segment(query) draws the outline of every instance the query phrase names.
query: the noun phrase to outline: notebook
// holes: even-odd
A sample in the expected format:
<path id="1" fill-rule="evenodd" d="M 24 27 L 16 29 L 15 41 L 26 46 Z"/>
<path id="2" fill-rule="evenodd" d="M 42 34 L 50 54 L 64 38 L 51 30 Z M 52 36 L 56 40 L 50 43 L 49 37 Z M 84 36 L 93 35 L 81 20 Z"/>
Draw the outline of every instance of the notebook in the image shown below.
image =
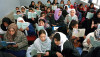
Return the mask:
<path id="1" fill-rule="evenodd" d="M 88 12 L 86 18 L 91 19 L 93 17 L 94 13 Z"/>
<path id="2" fill-rule="evenodd" d="M 17 17 L 22 17 L 22 14 L 16 15 L 18 14 L 14 14 L 14 18 L 15 20 L 19 18 Z"/>
<path id="3" fill-rule="evenodd" d="M 36 18 L 37 13 L 36 15 L 36 13 L 28 12 L 28 19 L 32 18 Z"/>
<path id="4" fill-rule="evenodd" d="M 57 9 L 57 5 L 52 5 L 52 10 L 56 10 Z"/>

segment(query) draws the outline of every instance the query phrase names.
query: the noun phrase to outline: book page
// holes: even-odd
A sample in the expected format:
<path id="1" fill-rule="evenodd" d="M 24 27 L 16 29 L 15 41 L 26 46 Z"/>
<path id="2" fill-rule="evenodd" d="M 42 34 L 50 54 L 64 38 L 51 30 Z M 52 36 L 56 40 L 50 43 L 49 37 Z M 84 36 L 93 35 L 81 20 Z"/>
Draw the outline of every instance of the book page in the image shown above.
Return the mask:
<path id="1" fill-rule="evenodd" d="M 88 12 L 86 18 L 91 19 L 93 17 L 94 13 Z"/>
<path id="2" fill-rule="evenodd" d="M 36 18 L 36 13 L 32 13 L 32 18 Z"/>
<path id="3" fill-rule="evenodd" d="M 84 37 L 85 33 L 85 29 L 73 29 L 72 36 L 80 37 Z"/>
<path id="4" fill-rule="evenodd" d="M 32 18 L 32 13 L 30 12 L 28 12 L 28 19 Z"/>

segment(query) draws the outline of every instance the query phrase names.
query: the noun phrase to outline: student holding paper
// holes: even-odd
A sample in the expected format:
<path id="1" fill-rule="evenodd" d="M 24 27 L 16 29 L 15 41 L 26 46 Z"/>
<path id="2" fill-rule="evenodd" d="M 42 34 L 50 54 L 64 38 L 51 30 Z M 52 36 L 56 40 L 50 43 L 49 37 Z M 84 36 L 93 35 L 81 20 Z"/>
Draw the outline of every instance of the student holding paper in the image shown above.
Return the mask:
<path id="1" fill-rule="evenodd" d="M 26 8 L 23 6 L 21 6 L 21 12 L 22 14 L 26 14 Z"/>
<path id="2" fill-rule="evenodd" d="M 50 25 L 53 26 L 63 26 L 64 24 L 64 17 L 62 15 L 62 10 L 61 12 L 60 8 L 57 8 L 55 11 L 54 16 L 53 14 L 50 21 Z"/>
<path id="3" fill-rule="evenodd" d="M 53 39 L 51 45 L 51 57 L 80 57 L 80 55 L 76 49 L 71 42 L 67 39 L 66 35 L 60 32 L 56 32 L 53 37 Z"/>
<path id="4" fill-rule="evenodd" d="M 38 20 L 37 17 L 38 19 L 37 14 L 34 9 L 30 8 L 29 7 L 28 18 L 28 22 L 32 23 L 33 27 L 35 23 L 37 23 Z"/>
<path id="5" fill-rule="evenodd" d="M 95 31 L 88 34 L 83 42 L 83 48 L 84 46 L 82 56 L 83 56 L 92 50 L 91 48 L 94 47 L 95 48 L 99 46 L 100 46 L 100 29 L 96 29 Z"/>
<path id="6" fill-rule="evenodd" d="M 27 24 L 25 24 L 25 28 L 23 28 L 23 26 L 17 24 L 19 28 L 20 27 L 19 30 L 25 33 L 26 36 L 32 36 L 35 35 L 35 29 L 33 28 L 32 24 L 27 22 Z M 17 23 L 20 22 L 20 23 L 26 23 L 23 19 L 23 18 L 20 17 L 17 19 Z M 21 26 L 21 27 L 20 26 Z M 27 26 L 27 27 L 26 27 Z"/>
<path id="7" fill-rule="evenodd" d="M 18 30 L 18 29 L 17 25 L 15 23 L 11 23 L 13 24 L 10 24 L 7 30 L 7 32 L 4 36 L 3 41 L 10 42 L 15 42 L 17 44 L 13 45 L 8 45 L 5 51 L 4 52 L 10 53 L 16 56 L 17 57 L 25 57 L 26 51 L 28 44 L 26 36 L 24 35 L 25 34 Z"/>
<path id="8" fill-rule="evenodd" d="M 64 4 L 69 6 L 67 7 L 73 9 L 74 7 L 69 0 L 68 2 L 67 0 L 67 4 Z"/>
<path id="9" fill-rule="evenodd" d="M 76 12 L 75 9 L 70 9 L 70 12 L 67 16 L 66 14 L 65 22 L 68 26 L 72 20 L 76 20 L 78 23 L 78 18 L 76 14 L 75 16 Z"/>
<path id="10" fill-rule="evenodd" d="M 56 5 L 59 4 L 58 1 L 59 0 L 53 0 L 53 1 L 52 5 Z"/>
<path id="11" fill-rule="evenodd" d="M 87 7 L 87 12 L 97 13 L 96 12 L 96 8 L 95 8 L 93 3 L 92 2 L 88 8 Z"/>
<path id="12" fill-rule="evenodd" d="M 26 55 L 28 57 L 34 57 L 32 56 L 37 57 L 43 57 L 41 56 L 45 57 L 49 57 L 50 53 L 49 51 L 51 50 L 51 41 L 48 36 L 47 32 L 44 30 L 40 30 L 38 36 L 39 38 L 36 39 L 33 44 L 29 47 L 28 47 Z"/>
<path id="13" fill-rule="evenodd" d="M 29 8 L 35 8 L 36 6 L 34 1 L 31 1 L 31 5 L 30 3 Z"/>

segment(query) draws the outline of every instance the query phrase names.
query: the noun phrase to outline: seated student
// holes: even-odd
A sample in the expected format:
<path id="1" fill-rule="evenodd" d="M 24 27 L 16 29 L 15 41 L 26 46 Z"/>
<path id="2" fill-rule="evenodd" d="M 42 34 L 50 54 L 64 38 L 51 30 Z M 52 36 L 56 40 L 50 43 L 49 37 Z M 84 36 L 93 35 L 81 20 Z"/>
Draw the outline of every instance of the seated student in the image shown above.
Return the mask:
<path id="1" fill-rule="evenodd" d="M 99 8 L 93 18 L 94 20 L 94 24 L 96 24 L 100 23 L 100 10 Z"/>
<path id="2" fill-rule="evenodd" d="M 29 8 L 34 8 L 34 10 L 36 6 L 34 1 L 31 1 L 31 5 L 30 3 Z"/>
<path id="3" fill-rule="evenodd" d="M 16 7 L 15 11 L 13 12 L 15 13 L 20 10 L 19 7 Z"/>
<path id="4" fill-rule="evenodd" d="M 56 5 L 59 4 L 58 1 L 59 0 L 53 0 L 53 1 L 52 5 Z"/>
<path id="5" fill-rule="evenodd" d="M 10 24 L 7 30 L 7 32 L 4 36 L 3 42 L 4 41 L 11 42 L 15 42 L 17 44 L 13 45 L 8 45 L 5 51 L 4 52 L 10 53 L 16 56 L 17 57 L 25 57 L 26 51 L 28 44 L 26 36 L 24 35 L 25 34 L 18 30 L 18 29 L 16 24 L 12 23 L 13 24 Z"/>
<path id="6" fill-rule="evenodd" d="M 69 0 L 68 2 L 67 0 L 67 4 L 64 4 L 69 6 L 67 7 L 73 9 L 74 7 Z"/>
<path id="7" fill-rule="evenodd" d="M 39 19 L 39 21 L 38 25 L 40 26 L 44 26 L 45 29 L 50 27 L 51 26 L 47 23 L 46 22 L 44 19 Z"/>
<path id="8" fill-rule="evenodd" d="M 34 9 L 30 8 L 29 7 L 29 12 L 34 13 L 36 14 L 36 18 L 33 17 L 28 19 L 28 22 L 32 23 L 33 26 L 36 22 L 37 24 L 38 19 L 37 14 Z"/>
<path id="9" fill-rule="evenodd" d="M 42 12 L 39 19 L 44 19 L 46 22 L 46 14 L 43 12 Z"/>
<path id="10" fill-rule="evenodd" d="M 46 57 L 44 56 L 48 57 L 49 56 L 49 52 L 51 49 L 51 41 L 48 36 L 46 31 L 44 30 L 40 30 L 38 36 L 40 37 L 36 39 L 33 44 L 29 47 L 28 47 L 26 55 L 27 55 L 27 57 L 37 56 L 38 57 L 43 57 L 41 56 Z"/>
<path id="11" fill-rule="evenodd" d="M 99 35 L 100 34 L 100 29 L 95 30 L 94 32 L 92 32 L 87 35 L 85 40 L 83 41 L 83 46 L 85 47 L 83 48 L 83 53 L 82 53 L 82 56 L 83 56 L 89 52 L 90 52 L 92 47 L 96 48 L 95 47 L 97 47 L 100 46 L 100 44 L 99 44 L 99 38 L 100 38 L 100 35 Z M 91 38 L 90 37 L 93 37 L 93 40 L 92 41 L 90 40 Z M 92 42 L 94 42 L 92 43 Z M 97 42 L 97 43 L 96 43 Z"/>
<path id="12" fill-rule="evenodd" d="M 66 35 L 60 32 L 56 32 L 53 38 L 53 40 L 51 44 L 51 55 L 50 53 L 51 57 L 80 57 L 80 55 L 73 45 L 72 44 L 67 38 L 68 37 L 64 36 Z"/>
<path id="13" fill-rule="evenodd" d="M 49 0 L 46 1 L 48 2 L 46 3 L 51 4 L 51 1 Z"/>
<path id="14" fill-rule="evenodd" d="M 2 23 L 0 29 L 2 32 L 0 32 L 0 33 L 4 33 L 3 34 L 7 31 L 8 27 L 11 23 L 13 23 L 9 18 L 5 17 L 2 19 Z"/>
<path id="15" fill-rule="evenodd" d="M 65 6 L 65 10 L 62 11 L 62 14 L 65 18 L 68 13 L 69 15 L 68 11 L 68 8 L 69 7 Z"/>
<path id="16" fill-rule="evenodd" d="M 91 12 L 96 13 L 96 8 L 95 8 L 93 3 L 92 2 L 88 8 L 87 7 L 87 12 Z"/>
<path id="17" fill-rule="evenodd" d="M 84 10 L 83 4 L 81 3 L 78 7 L 78 11 L 83 12 Z"/>
<path id="18" fill-rule="evenodd" d="M 25 33 L 26 36 L 31 36 L 35 35 L 35 30 L 30 22 L 29 24 L 28 22 L 28 26 L 25 30 L 21 28 L 19 30 Z M 24 23 L 26 21 L 22 20 L 24 19 L 20 17 L 17 19 L 17 23 L 18 22 Z"/>
<path id="19" fill-rule="evenodd" d="M 40 9 L 41 11 L 44 6 L 44 4 L 40 1 L 37 2 L 39 3 L 35 5 Z"/>
<path id="20" fill-rule="evenodd" d="M 26 14 L 26 8 L 23 6 L 21 6 L 21 12 L 22 14 Z"/>
<path id="21" fill-rule="evenodd" d="M 60 7 L 63 11 L 64 6 L 64 5 L 64 1 L 62 0 L 60 2 L 61 5 L 63 5 L 63 6 L 60 6 Z"/>
<path id="22" fill-rule="evenodd" d="M 78 20 L 78 17 L 77 17 L 75 9 L 71 9 L 69 14 L 67 15 L 65 19 L 65 23 L 68 24 L 73 20 L 79 21 Z M 70 20 L 71 18 L 72 20 Z M 70 18 L 69 19 L 69 17 L 70 17 Z"/>
<path id="23" fill-rule="evenodd" d="M 62 14 L 62 11 L 58 8 L 57 10 L 56 8 L 54 15 L 53 14 L 50 21 L 50 25 L 53 26 L 63 26 L 64 24 L 64 18 Z"/>

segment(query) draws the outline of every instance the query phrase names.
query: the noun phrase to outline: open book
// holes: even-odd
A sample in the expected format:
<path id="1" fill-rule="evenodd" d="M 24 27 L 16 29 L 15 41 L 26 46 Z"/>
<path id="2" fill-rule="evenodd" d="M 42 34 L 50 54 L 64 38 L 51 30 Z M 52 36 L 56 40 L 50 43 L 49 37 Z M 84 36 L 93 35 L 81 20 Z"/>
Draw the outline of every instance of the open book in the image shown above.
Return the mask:
<path id="1" fill-rule="evenodd" d="M 26 14 L 28 14 L 29 10 L 27 8 L 26 10 Z"/>
<path id="2" fill-rule="evenodd" d="M 50 4 L 48 3 L 45 5 L 48 7 L 50 7 Z"/>
<path id="3" fill-rule="evenodd" d="M 57 9 L 57 5 L 52 5 L 52 10 L 56 10 Z"/>
<path id="4" fill-rule="evenodd" d="M 36 18 L 36 13 L 28 12 L 28 19 L 32 18 Z"/>
<path id="5" fill-rule="evenodd" d="M 43 27 L 45 26 L 39 26 L 36 22 L 36 30 L 39 31 L 45 28 Z"/>
<path id="6" fill-rule="evenodd" d="M 93 17 L 94 13 L 88 12 L 86 18 L 91 19 Z"/>
<path id="7" fill-rule="evenodd" d="M 85 33 L 85 29 L 77 29 L 73 28 L 72 36 L 79 37 L 84 37 Z"/>
<path id="8" fill-rule="evenodd" d="M 25 30 L 29 25 L 29 23 L 28 22 L 20 23 L 22 22 L 17 22 L 18 29 L 22 28 L 23 29 Z"/>
<path id="9" fill-rule="evenodd" d="M 15 42 L 11 42 L 1 41 L 0 44 L 2 46 L 14 45 L 17 44 Z"/>
<path id="10" fill-rule="evenodd" d="M 94 37 L 90 36 L 90 42 L 93 47 L 97 47 L 100 46 L 100 40 L 96 40 Z"/>
<path id="11" fill-rule="evenodd" d="M 15 20 L 19 18 L 17 17 L 22 17 L 22 14 L 16 15 L 18 14 L 14 14 L 14 18 Z"/>
<path id="12" fill-rule="evenodd" d="M 73 20 L 71 16 L 68 16 L 69 23 L 70 22 Z"/>
<path id="13" fill-rule="evenodd" d="M 36 15 L 41 15 L 42 10 L 41 12 L 41 10 L 36 10 L 34 11 L 38 14 Z"/>

